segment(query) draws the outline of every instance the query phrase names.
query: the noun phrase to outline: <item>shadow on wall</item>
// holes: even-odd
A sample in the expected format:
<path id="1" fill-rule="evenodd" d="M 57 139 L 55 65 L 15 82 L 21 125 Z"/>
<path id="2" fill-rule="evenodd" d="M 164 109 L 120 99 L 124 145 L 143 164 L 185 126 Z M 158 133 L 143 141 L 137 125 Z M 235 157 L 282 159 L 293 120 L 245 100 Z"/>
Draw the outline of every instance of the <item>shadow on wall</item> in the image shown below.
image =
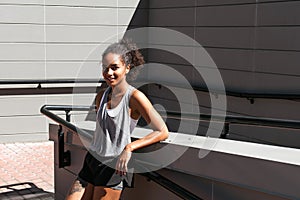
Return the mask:
<path id="1" fill-rule="evenodd" d="M 43 189 L 39 188 L 34 184 L 30 182 L 23 182 L 25 183 L 20 183 L 8 185 L 0 186 L 0 199 L 30 199 L 39 199 L 54 200 L 54 194 L 50 192 L 44 191 Z"/>

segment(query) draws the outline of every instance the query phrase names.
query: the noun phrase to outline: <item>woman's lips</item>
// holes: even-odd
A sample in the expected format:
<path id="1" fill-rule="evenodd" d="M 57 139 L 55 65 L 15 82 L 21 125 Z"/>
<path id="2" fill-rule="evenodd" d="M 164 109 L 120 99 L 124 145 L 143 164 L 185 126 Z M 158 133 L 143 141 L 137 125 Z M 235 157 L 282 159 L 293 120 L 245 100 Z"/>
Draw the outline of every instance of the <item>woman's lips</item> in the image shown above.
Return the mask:
<path id="1" fill-rule="evenodd" d="M 114 81 L 116 79 L 112 78 L 106 78 L 106 80 L 108 80 L 110 82 Z"/>

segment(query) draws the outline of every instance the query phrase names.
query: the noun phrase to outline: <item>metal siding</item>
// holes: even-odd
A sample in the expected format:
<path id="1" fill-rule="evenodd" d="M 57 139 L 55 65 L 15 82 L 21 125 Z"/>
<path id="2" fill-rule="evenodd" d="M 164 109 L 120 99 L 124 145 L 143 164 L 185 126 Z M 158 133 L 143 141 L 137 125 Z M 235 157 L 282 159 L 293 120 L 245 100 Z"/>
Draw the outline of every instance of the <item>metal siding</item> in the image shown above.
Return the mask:
<path id="1" fill-rule="evenodd" d="M 43 24 L 44 22 L 44 9 L 43 5 L 9 5 L 7 4 L 3 5 L 4 4 L 0 5 L 0 24 L 3 23 L 27 23 L 25 24 L 32 23 Z"/>
<path id="2" fill-rule="evenodd" d="M 31 43 L 26 44 L 18 43 L 13 43 L 9 44 L 5 43 L 0 44 L 0 51 L 1 49 L 0 57 L 0 61 L 44 61 L 45 57 L 44 46 L 43 44 L 37 44 Z"/>
<path id="3" fill-rule="evenodd" d="M 194 26 L 194 17 L 195 9 L 193 8 L 166 8 L 164 9 L 150 9 L 149 12 L 149 26 L 154 26 L 175 27 L 184 27 L 188 26 L 189 27 Z"/>
<path id="4" fill-rule="evenodd" d="M 221 0 L 196 0 L 197 4 L 197 6 L 214 6 L 231 5 L 239 5 L 252 3 L 256 3 L 258 1 L 256 0 L 225 0 L 227 1 Z"/>
<path id="5" fill-rule="evenodd" d="M 223 26 L 221 27 L 228 26 L 254 26 L 255 22 L 255 4 L 247 4 L 245 5 L 237 5 L 221 6 L 201 7 L 197 7 L 196 10 L 197 17 L 196 20 L 196 26 Z"/>
<path id="6" fill-rule="evenodd" d="M 15 60 L 11 62 L 3 61 L 4 60 L 0 61 L 0 69 L 1 71 L 0 75 L 0 79 L 22 79 L 26 77 L 30 77 L 30 79 L 39 79 L 44 78 L 45 72 L 44 64 L 43 61 L 32 62 L 28 61 L 26 61 L 28 62 Z"/>
<path id="7" fill-rule="evenodd" d="M 157 0 L 153 0 L 149 1 L 149 8 L 175 8 L 190 7 L 194 7 L 195 5 L 195 0 L 183 0 L 185 1 L 179 0 L 163 0 L 165 1 Z"/>
<path id="8" fill-rule="evenodd" d="M 127 27 L 131 20 L 139 1 L 127 1 L 127 2 L 115 0 L 109 1 L 102 0 L 76 1 L 64 0 L 60 1 L 22 0 L 14 0 L 10 1 L 0 0 L 0 68 L 2 72 L 0 78 L 9 80 L 18 79 L 38 79 L 61 78 L 99 78 L 100 73 L 99 63 L 101 60 L 101 52 L 110 42 L 115 41 L 123 35 L 115 36 L 119 33 L 122 34 Z M 40 141 L 41 137 L 33 137 L 35 131 L 39 134 L 44 134 L 44 139 L 47 139 L 47 120 L 39 113 L 39 109 L 44 103 L 53 104 L 72 104 L 73 102 L 69 95 L 49 95 L 46 97 L 42 95 L 26 96 L 27 97 L 1 96 L 3 110 L 0 123 L 3 128 L 0 138 L 1 141 L 12 141 L 15 136 L 16 141 L 26 140 L 24 135 L 25 131 L 29 139 Z M 93 102 L 94 94 L 89 96 L 83 95 L 77 95 L 75 102 L 80 103 Z M 12 124 L 16 123 L 23 124 L 20 126 L 12 126 Z M 21 114 L 22 118 L 14 116 Z M 10 134 L 8 138 L 5 134 Z"/>
<path id="9" fill-rule="evenodd" d="M 280 2 L 266 3 L 258 4 L 257 7 L 257 11 L 258 25 L 261 26 L 274 26 L 283 25 L 285 26 L 300 25 L 299 11 L 300 7 L 300 2 L 298 1 L 285 1 L 287 2 L 283 2 L 279 3 Z"/>
<path id="10" fill-rule="evenodd" d="M 42 43 L 44 40 L 44 30 L 43 26 L 39 25 L 29 24 L 1 24 L 0 22 L 0 31 L 1 29 L 0 36 L 0 43 L 6 43 L 4 42 L 11 43 Z"/>

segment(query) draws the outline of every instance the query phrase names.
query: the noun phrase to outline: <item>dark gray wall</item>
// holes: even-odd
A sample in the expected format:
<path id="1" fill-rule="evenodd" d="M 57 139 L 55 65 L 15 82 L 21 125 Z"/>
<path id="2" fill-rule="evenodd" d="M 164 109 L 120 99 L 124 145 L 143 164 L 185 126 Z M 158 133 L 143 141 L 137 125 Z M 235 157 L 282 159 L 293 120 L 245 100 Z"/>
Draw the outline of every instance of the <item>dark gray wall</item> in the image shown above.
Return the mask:
<path id="1" fill-rule="evenodd" d="M 161 1 L 157 0 L 145 1 L 141 0 L 138 7 L 140 11 L 133 16 L 129 29 L 141 26 L 162 27 L 178 31 L 187 35 L 202 45 L 212 58 L 217 66 L 222 76 L 227 91 L 254 93 L 299 94 L 300 70 L 298 66 L 300 59 L 300 41 L 298 37 L 299 33 L 300 11 L 299 13 L 300 1 L 242 0 L 191 0 L 179 1 L 169 0 Z M 282 119 L 299 119 L 300 106 L 298 100 L 254 99 L 253 105 L 248 99 L 227 96 L 227 114 L 277 118 Z M 235 139 L 291 146 L 296 146 L 295 139 L 299 137 L 293 129 L 259 129 L 240 126 L 234 126 L 229 137 Z M 192 66 L 185 60 L 169 52 L 152 49 L 148 49 L 146 55 L 148 64 L 156 62 L 167 65 L 178 71 L 194 86 L 206 87 L 203 78 L 195 73 L 195 67 L 201 70 L 210 66 Z M 162 104 L 166 109 L 181 110 L 178 106 L 172 106 L 177 100 L 171 96 L 165 88 L 160 89 L 154 86 L 149 86 L 145 91 L 154 103 Z M 197 92 L 199 105 L 201 113 L 210 113 L 210 98 L 207 93 Z M 164 80 L 170 83 L 177 83 L 175 78 L 157 68 L 154 77 L 158 80 Z M 173 43 L 179 48 L 194 48 L 190 44 Z M 176 131 L 178 122 L 168 122 L 170 130 Z M 185 122 L 185 133 L 194 132 L 190 130 L 191 122 Z M 198 134 L 206 134 L 205 122 L 198 130 Z M 185 103 L 194 104 L 187 94 Z M 158 47 L 165 44 L 161 42 Z"/>

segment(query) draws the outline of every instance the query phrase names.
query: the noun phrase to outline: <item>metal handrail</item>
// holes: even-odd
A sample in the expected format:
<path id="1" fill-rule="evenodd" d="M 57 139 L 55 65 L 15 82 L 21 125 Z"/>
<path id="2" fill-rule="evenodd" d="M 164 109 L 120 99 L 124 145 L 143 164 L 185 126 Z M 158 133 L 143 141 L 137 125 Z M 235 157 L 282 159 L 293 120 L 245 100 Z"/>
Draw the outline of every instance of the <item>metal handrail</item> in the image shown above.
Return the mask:
<path id="1" fill-rule="evenodd" d="M 40 111 L 45 115 L 54 121 L 58 123 L 59 123 L 58 136 L 58 152 L 59 168 L 61 168 L 72 165 L 71 164 L 71 153 L 68 149 L 66 152 L 64 148 L 65 140 L 64 142 L 65 135 L 63 134 L 65 134 L 62 127 L 63 126 L 72 131 L 79 134 L 81 136 L 90 140 L 92 139 L 92 136 L 87 132 L 77 127 L 71 123 L 70 122 L 70 111 L 90 111 L 92 107 L 86 106 L 71 106 L 63 105 L 65 106 L 59 105 L 45 105 L 41 107 Z M 65 111 L 66 116 L 66 120 L 53 113 L 48 110 L 61 111 Z"/>
<path id="2" fill-rule="evenodd" d="M 199 120 L 223 121 L 226 123 L 243 124 L 254 125 L 265 126 L 278 127 L 285 128 L 300 129 L 300 121 L 298 120 L 290 120 L 271 118 L 256 117 L 244 116 L 240 116 L 228 115 L 224 116 L 220 115 L 214 115 L 214 116 L 207 114 L 184 113 L 177 112 L 171 111 L 167 111 L 167 117 L 178 119 L 181 117 L 185 117 L 186 119 Z M 92 110 L 90 109 L 94 107 L 86 106 L 80 106 L 60 105 L 45 105 L 41 108 L 41 112 L 52 119 L 49 115 L 51 113 L 51 117 L 55 115 L 49 111 L 49 110 L 64 111 L 87 111 Z M 57 121 L 59 123 L 63 121 Z M 52 120 L 56 121 L 55 119 Z"/>
<path id="3" fill-rule="evenodd" d="M 93 107 L 87 106 L 79 106 L 61 105 L 43 105 L 40 110 L 43 114 L 59 124 L 63 125 L 64 126 L 74 132 L 76 132 L 82 136 L 86 137 L 84 138 L 92 139 L 92 137 L 88 132 L 81 129 L 77 127 L 71 123 L 70 122 L 69 112 L 72 111 L 89 111 L 93 109 Z M 66 115 L 66 119 L 64 119 L 60 117 L 49 110 L 58 111 L 64 111 Z"/>
<path id="4" fill-rule="evenodd" d="M 300 121 L 298 120 L 291 120 L 272 118 L 259 117 L 247 116 L 243 116 L 225 115 L 227 116 L 221 115 L 214 115 L 204 114 L 186 113 L 170 111 L 166 111 L 167 117 L 173 118 L 176 119 L 180 119 L 182 116 L 184 119 L 199 120 L 203 120 L 210 121 L 208 120 L 219 122 L 223 122 L 226 124 L 241 124 L 254 125 L 263 126 L 278 127 L 285 128 L 300 129 Z"/>
<path id="5" fill-rule="evenodd" d="M 91 139 L 92 136 L 83 130 L 77 127 L 68 121 L 70 120 L 69 113 L 71 111 L 89 111 L 95 108 L 88 106 L 80 106 L 58 105 L 45 105 L 41 107 L 40 111 L 45 115 L 56 122 L 60 124 L 60 127 L 58 131 L 58 148 L 59 146 L 58 153 L 59 162 L 58 164 L 60 168 L 71 165 L 71 151 L 64 151 L 64 134 L 62 130 L 61 125 L 66 127 L 84 137 Z M 141 175 L 146 177 L 170 191 L 179 197 L 184 199 L 195 200 L 202 200 L 202 199 L 174 182 L 164 177 L 156 172 L 148 172 L 146 173 L 141 173 Z M 56 111 L 65 111 L 66 115 L 66 120 L 65 120 L 51 112 L 49 110 Z"/>
<path id="6" fill-rule="evenodd" d="M 225 126 L 221 137 L 225 139 L 229 132 L 229 124 L 240 124 L 253 125 L 273 127 L 287 128 L 296 129 L 300 129 L 300 120 L 290 120 L 270 118 L 255 117 L 245 116 L 240 116 L 226 115 L 228 116 L 214 115 L 214 116 L 207 114 L 182 113 L 181 113 L 177 112 L 167 111 L 165 117 L 176 119 L 181 119 L 182 116 L 184 119 L 209 121 L 209 120 L 217 122 L 224 122 Z M 88 106 L 83 106 L 49 105 L 45 105 L 41 108 L 41 112 L 58 123 L 63 125 L 67 127 L 76 132 L 77 128 L 72 124 L 70 122 L 66 123 L 63 119 L 48 110 L 65 111 L 66 113 L 66 119 L 68 119 L 68 115 L 70 111 L 88 111 L 92 108 Z M 80 134 L 86 135 L 86 131 Z M 83 131 L 80 128 L 79 131 Z"/>
<path id="7" fill-rule="evenodd" d="M 0 88 L 0 95 L 34 95 L 57 94 L 61 94 L 84 93 L 95 93 L 100 86 L 92 86 L 90 85 L 86 86 L 81 84 L 90 83 L 96 84 L 99 83 L 105 83 L 104 79 L 42 79 L 30 80 L 26 79 L 14 80 L 5 80 L 1 79 L 0 82 L 0 86 L 3 85 L 37 85 L 36 87 L 32 86 L 22 87 L 6 87 Z M 80 85 L 70 86 L 66 85 L 52 86 L 42 87 L 43 84 L 52 84 L 50 85 L 59 84 L 78 84 Z"/>
<path id="8" fill-rule="evenodd" d="M 85 131 L 77 127 L 68 121 L 66 120 L 70 120 L 69 115 L 71 111 L 90 111 L 94 109 L 94 107 L 86 106 L 55 105 L 54 105 L 45 105 L 41 107 L 41 112 L 48 117 L 60 124 L 66 127 L 84 137 L 91 139 L 91 135 Z M 204 115 L 200 115 L 200 119 L 204 119 L 207 120 L 212 119 L 217 121 L 225 118 L 225 124 L 232 123 L 258 125 L 267 126 L 284 127 L 291 128 L 300 129 L 300 121 L 292 120 L 287 120 L 267 118 L 248 117 L 240 116 L 218 116 Z M 184 188 L 170 180 L 162 176 L 156 172 L 149 172 L 140 174 L 146 177 L 165 188 L 184 199 L 190 199 L 201 200 L 201 198 L 190 192 Z M 60 127 L 59 132 L 59 149 L 59 167 L 64 167 L 70 165 L 71 159 L 70 152 L 64 150 L 64 137 Z M 199 115 L 188 113 L 169 112 L 167 116 L 175 117 L 184 116 L 188 118 L 194 118 L 194 120 L 199 119 Z M 66 119 L 63 119 L 50 111 L 64 111 L 66 114 Z"/>
<path id="9" fill-rule="evenodd" d="M 260 93 L 242 92 L 238 92 L 227 90 L 223 91 L 215 90 L 211 92 L 213 92 L 216 94 L 221 94 L 229 96 L 248 99 L 251 103 L 254 103 L 254 99 L 260 98 L 269 99 L 285 99 L 289 100 L 296 99 L 300 99 L 300 93 Z M 7 85 L 28 84 L 38 84 L 37 88 L 41 88 L 42 83 L 43 84 L 58 84 L 79 83 L 103 83 L 106 81 L 105 80 L 101 78 L 102 79 L 41 79 L 31 80 L 27 79 L 11 80 L 6 80 L 4 79 L 0 80 L 0 85 Z M 208 89 L 204 87 L 192 86 L 193 90 L 198 91 L 206 92 L 210 92 Z M 181 85 L 168 83 L 164 83 L 164 84 L 176 87 L 183 88 Z M 1 88 L 0 88 L 1 91 L 3 89 Z M 160 85 L 162 84 L 158 84 L 156 85 Z"/>
<path id="10" fill-rule="evenodd" d="M 146 173 L 141 173 L 142 176 L 144 176 L 158 184 L 167 189 L 181 198 L 187 200 L 204 200 L 179 185 L 172 181 L 168 179 L 156 172 L 148 172 Z"/>
<path id="11" fill-rule="evenodd" d="M 7 80 L 4 79 L 0 80 L 0 85 L 6 85 L 23 84 L 59 84 L 76 83 L 102 83 L 106 81 L 103 79 L 34 79 L 36 80 L 28 79 L 11 80 Z"/>
<path id="12" fill-rule="evenodd" d="M 193 89 L 197 91 L 208 92 L 212 92 L 216 94 L 226 94 L 226 96 L 238 97 L 239 98 L 244 98 L 248 99 L 251 103 L 254 103 L 254 99 L 262 98 L 265 99 L 285 99 L 289 100 L 296 99 L 300 99 L 300 93 L 270 93 L 262 92 L 264 93 L 245 92 L 237 92 L 228 90 L 222 91 L 218 90 L 210 91 L 206 88 L 194 86 L 192 86 Z"/>
<path id="13" fill-rule="evenodd" d="M 225 128 L 224 126 L 225 133 L 229 131 L 229 123 L 245 124 L 265 126 L 280 127 L 300 129 L 300 121 L 292 120 L 287 120 L 267 118 L 250 117 L 240 116 L 214 116 L 201 114 L 201 115 L 190 113 L 167 112 L 168 116 L 173 117 L 179 117 L 184 116 L 187 118 L 191 118 L 194 120 L 200 119 L 207 120 L 214 120 L 218 121 L 225 119 Z M 77 106 L 55 105 L 44 105 L 41 109 L 42 113 L 58 123 L 66 127 L 84 137 L 91 139 L 92 136 L 85 131 L 81 129 L 70 123 L 70 119 L 69 115 L 71 111 L 90 111 L 95 108 L 88 106 Z M 141 175 L 145 176 L 151 180 L 184 199 L 188 199 L 201 200 L 201 198 L 190 192 L 184 188 L 170 180 L 162 176 L 156 172 L 149 172 L 141 174 Z M 64 151 L 64 136 L 61 127 L 58 134 L 59 140 L 59 167 L 63 167 L 71 165 L 71 157 L 69 151 Z M 64 111 L 66 114 L 66 120 L 65 120 L 49 111 Z"/>

